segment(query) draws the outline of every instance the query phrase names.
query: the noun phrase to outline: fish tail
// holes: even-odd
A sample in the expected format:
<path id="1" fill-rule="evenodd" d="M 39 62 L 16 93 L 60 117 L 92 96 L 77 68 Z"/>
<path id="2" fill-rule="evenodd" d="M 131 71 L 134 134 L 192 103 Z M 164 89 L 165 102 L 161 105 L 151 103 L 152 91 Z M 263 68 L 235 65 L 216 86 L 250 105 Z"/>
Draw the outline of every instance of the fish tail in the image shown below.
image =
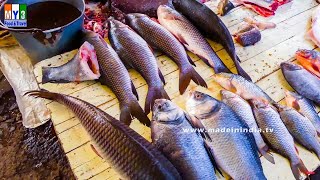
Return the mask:
<path id="1" fill-rule="evenodd" d="M 299 163 L 297 164 L 293 164 L 291 161 L 291 168 L 294 175 L 294 176 L 297 180 L 300 179 L 300 171 L 306 175 L 307 175 L 307 176 L 315 173 L 311 171 L 308 171 L 308 170 L 302 161 L 303 160 L 299 160 Z"/>
<path id="2" fill-rule="evenodd" d="M 153 106 L 156 99 L 166 99 L 170 100 L 170 98 L 164 89 L 164 87 L 162 86 L 151 87 L 153 86 L 149 87 L 149 88 L 145 104 L 145 110 L 146 114 L 149 114 L 151 109 Z"/>
<path id="3" fill-rule="evenodd" d="M 179 88 L 180 94 L 183 94 L 187 88 L 190 83 L 191 79 L 198 85 L 202 86 L 207 88 L 207 85 L 204 79 L 198 74 L 194 68 L 190 67 L 188 68 L 182 68 L 180 71 Z"/>
<path id="4" fill-rule="evenodd" d="M 275 164 L 275 162 L 274 157 L 270 154 L 268 153 L 269 147 L 266 145 L 261 148 L 259 148 L 259 152 L 260 152 L 263 157 L 264 155 L 265 160 L 266 159 L 273 164 Z"/>
<path id="5" fill-rule="evenodd" d="M 60 94 L 51 92 L 44 90 L 33 90 L 35 91 L 30 91 L 24 94 L 26 96 L 40 97 L 43 98 L 51 100 L 58 101 L 58 100 L 61 96 Z"/>
<path id="6" fill-rule="evenodd" d="M 239 62 L 240 62 L 240 60 L 237 56 L 236 58 L 238 59 L 234 61 L 235 65 L 239 75 L 240 75 L 246 79 L 247 80 L 251 82 L 252 82 L 252 79 L 251 78 L 245 71 L 241 66 Z"/>
<path id="7" fill-rule="evenodd" d="M 50 82 L 52 79 L 51 80 L 50 75 L 52 68 L 50 67 L 42 67 L 42 84 L 44 84 Z"/>
<path id="8" fill-rule="evenodd" d="M 132 101 L 129 102 L 131 103 L 126 103 L 120 104 L 121 113 L 120 114 L 120 121 L 124 123 L 129 126 L 130 125 L 133 118 L 134 117 L 135 117 L 143 124 L 149 127 L 150 127 L 150 121 L 146 114 L 145 114 L 143 110 L 140 106 L 138 102 L 139 101 L 134 100 Z"/>

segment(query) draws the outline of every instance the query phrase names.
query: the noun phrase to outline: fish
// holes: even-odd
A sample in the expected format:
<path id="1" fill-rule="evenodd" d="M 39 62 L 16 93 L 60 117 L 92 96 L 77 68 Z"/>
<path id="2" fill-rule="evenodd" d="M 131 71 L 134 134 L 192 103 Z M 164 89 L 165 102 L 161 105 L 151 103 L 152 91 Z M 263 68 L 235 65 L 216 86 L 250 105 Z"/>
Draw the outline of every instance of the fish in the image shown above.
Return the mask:
<path id="1" fill-rule="evenodd" d="M 169 179 L 173 180 L 181 178 L 177 170 L 172 164 L 157 148 L 136 132 L 126 125 L 95 106 L 77 98 L 70 96 L 57 93 L 47 92 L 49 91 L 31 91 L 25 94 L 34 97 L 39 97 L 52 100 L 64 105 L 72 110 L 79 119 L 82 125 L 89 135 L 93 144 L 93 149 L 97 154 L 103 158 L 125 179 Z"/>
<path id="2" fill-rule="evenodd" d="M 205 147 L 204 140 L 195 132 L 191 132 L 193 127 L 190 122 L 190 117 L 180 108 L 172 102 L 168 100 L 164 99 L 158 99 L 155 103 L 153 110 L 153 119 L 151 123 L 152 142 L 173 164 L 177 169 L 183 179 L 192 179 L 196 180 L 199 179 L 216 179 L 215 173 L 215 169 Z M 191 130 L 187 133 L 186 130 Z"/>
<path id="3" fill-rule="evenodd" d="M 215 160 L 219 168 L 226 172 L 232 179 L 266 179 L 263 171 L 258 153 L 258 149 L 253 136 L 251 133 L 240 132 L 241 129 L 250 129 L 239 116 L 227 105 L 206 94 L 196 91 L 190 93 L 189 97 L 186 104 L 187 112 L 192 116 L 200 121 L 208 132 L 212 141 L 208 142 L 208 144 L 211 149 L 211 153 Z M 240 130 L 236 133 L 231 131 L 236 129 Z M 212 130 L 221 130 L 221 132 L 216 132 Z M 222 132 L 224 128 L 226 132 Z"/>
<path id="4" fill-rule="evenodd" d="M 300 172 L 304 173 L 305 175 L 314 174 L 307 169 L 302 161 L 299 156 L 293 138 L 282 121 L 278 112 L 273 109 L 271 105 L 267 102 L 255 99 L 253 99 L 248 102 L 251 104 L 258 126 L 262 129 L 263 136 L 269 144 L 270 148 L 271 148 L 278 153 L 289 160 L 292 172 L 295 178 L 295 179 L 299 180 L 301 177 Z"/>
<path id="5" fill-rule="evenodd" d="M 259 29 L 252 25 L 246 25 L 240 29 L 234 36 L 236 41 L 242 46 L 244 47 L 256 44 L 258 42 L 261 40 L 261 31 L 260 33 Z"/>
<path id="6" fill-rule="evenodd" d="M 296 53 L 296 57 L 299 63 L 306 69 L 313 74 L 320 78 L 320 52 L 313 50 L 299 49 Z"/>
<path id="7" fill-rule="evenodd" d="M 285 94 L 285 99 L 287 106 L 291 107 L 295 109 L 303 115 L 309 119 L 314 126 L 316 130 L 319 137 L 320 137 L 320 118 L 314 107 L 313 103 L 309 100 L 298 94 L 290 91 L 286 91 Z"/>
<path id="8" fill-rule="evenodd" d="M 135 117 L 143 124 L 147 126 L 151 124 L 149 119 L 143 110 L 140 106 L 138 102 L 138 94 L 131 80 L 128 72 L 124 65 L 115 51 L 110 45 L 106 43 L 104 39 L 98 34 L 91 31 L 86 31 L 84 34 L 83 40 L 88 42 L 93 45 L 96 51 L 97 59 L 100 66 L 101 76 L 99 80 L 103 85 L 107 85 L 112 90 L 119 101 L 120 107 L 120 121 L 124 122 L 125 124 L 130 125 L 132 119 Z"/>
<path id="9" fill-rule="evenodd" d="M 270 162 L 274 164 L 275 164 L 275 161 L 273 157 L 269 154 L 268 153 L 269 148 L 267 144 L 264 141 L 259 131 L 259 128 L 256 122 L 250 106 L 246 101 L 236 94 L 233 93 L 229 91 L 223 90 L 220 91 L 222 98 L 222 102 L 223 102 L 231 108 L 248 126 L 251 130 L 260 153 Z"/>
<path id="10" fill-rule="evenodd" d="M 320 7 L 319 5 L 313 13 L 312 18 L 312 20 L 311 29 L 308 31 L 306 35 L 307 39 L 309 39 L 318 47 L 320 47 Z"/>
<path id="11" fill-rule="evenodd" d="M 190 22 L 182 15 L 175 10 L 167 6 L 161 5 L 158 9 L 157 14 L 158 12 L 158 19 L 159 23 L 163 26 L 169 31 L 183 44 L 186 49 L 200 57 L 206 64 L 214 69 L 215 73 L 226 72 L 230 72 L 230 71 L 216 54 L 210 45 L 207 41 L 201 34 L 195 26 Z"/>
<path id="12" fill-rule="evenodd" d="M 165 80 L 163 75 L 158 67 L 156 59 L 152 51 L 146 41 L 135 32 L 128 26 L 119 21 L 113 19 L 109 19 L 108 21 L 110 29 L 109 30 L 109 39 L 112 46 L 119 55 L 121 59 L 127 67 L 133 68 L 139 72 L 143 77 L 146 81 L 148 85 L 148 90 L 147 97 L 145 103 L 145 113 L 149 114 L 152 107 L 153 107 L 155 99 L 170 99 L 167 93 L 164 89 Z"/>
<path id="13" fill-rule="evenodd" d="M 221 73 L 213 75 L 213 79 L 221 86 L 225 89 L 234 93 L 240 96 L 244 99 L 246 100 L 255 99 L 259 99 L 261 100 L 270 102 L 271 104 L 275 103 L 275 101 L 271 99 L 271 97 L 264 92 L 260 87 L 249 81 L 248 81 L 241 76 L 233 74 L 224 73 Z"/>
<path id="14" fill-rule="evenodd" d="M 100 75 L 99 66 L 97 59 L 96 53 L 94 48 L 89 42 L 84 42 L 82 46 L 80 47 L 78 52 L 70 61 L 63 65 L 58 67 L 42 67 L 42 85 L 49 82 L 62 83 L 73 82 L 77 82 L 100 79 Z"/>
<path id="15" fill-rule="evenodd" d="M 225 15 L 233 9 L 235 8 L 235 7 L 232 2 L 231 2 L 228 0 L 220 0 L 220 3 L 219 1 L 217 8 L 218 10 L 218 14 L 223 16 Z"/>
<path id="16" fill-rule="evenodd" d="M 262 22 L 258 21 L 253 18 L 248 16 L 249 17 L 245 17 L 244 20 L 247 23 L 255 26 L 259 29 L 261 30 L 272 29 L 276 27 L 276 24 L 271 22 Z"/>
<path id="17" fill-rule="evenodd" d="M 294 89 L 301 95 L 309 99 L 314 102 L 318 105 L 320 105 L 320 79 L 309 72 L 301 66 L 299 65 L 288 62 L 282 62 L 281 65 L 282 72 L 284 76 L 287 81 L 291 86 Z"/>
<path id="18" fill-rule="evenodd" d="M 218 16 L 209 8 L 205 5 L 197 2 L 193 0 L 173 0 L 173 5 L 176 9 L 176 10 L 180 12 L 197 27 L 204 36 L 216 42 L 221 43 L 233 61 L 237 70 L 238 74 L 242 76 L 248 80 L 251 81 L 250 77 L 240 65 L 240 59 L 238 58 L 232 36 L 226 26 Z"/>
<path id="19" fill-rule="evenodd" d="M 313 151 L 318 157 L 320 160 L 320 144 L 318 139 L 317 132 L 315 128 L 309 119 L 302 115 L 294 109 L 290 107 L 284 106 L 279 106 L 279 112 L 281 119 L 289 131 L 296 141 L 310 151 Z"/>
<path id="20" fill-rule="evenodd" d="M 195 83 L 204 87 L 207 87 L 207 85 L 203 78 L 198 74 L 192 66 L 194 63 L 187 54 L 182 44 L 167 30 L 159 24 L 146 15 L 137 13 L 127 14 L 127 19 L 129 26 L 133 29 L 151 46 L 161 51 L 170 57 L 178 66 L 180 70 L 180 74 L 179 87 L 180 94 L 183 94 L 187 88 L 192 78 Z"/>

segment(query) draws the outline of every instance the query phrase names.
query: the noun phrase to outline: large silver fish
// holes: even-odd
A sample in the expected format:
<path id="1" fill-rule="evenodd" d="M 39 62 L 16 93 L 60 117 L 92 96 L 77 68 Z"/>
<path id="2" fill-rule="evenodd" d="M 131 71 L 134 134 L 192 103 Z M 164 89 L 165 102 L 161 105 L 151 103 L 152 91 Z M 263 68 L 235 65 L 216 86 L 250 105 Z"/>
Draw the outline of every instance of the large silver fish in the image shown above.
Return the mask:
<path id="1" fill-rule="evenodd" d="M 320 159 L 320 144 L 318 139 L 317 132 L 310 120 L 305 117 L 298 112 L 294 109 L 290 107 L 284 106 L 279 106 L 280 116 L 282 120 L 291 134 L 296 139 L 298 143 L 302 145 L 309 150 L 315 152 L 319 159 Z"/>
<path id="2" fill-rule="evenodd" d="M 188 86 L 192 78 L 195 83 L 204 87 L 207 87 L 207 85 L 203 78 L 198 74 L 192 66 L 194 63 L 188 56 L 184 48 L 181 44 L 171 33 L 158 23 L 151 19 L 146 15 L 137 13 L 127 14 L 127 20 L 129 24 L 134 30 L 140 34 L 142 38 L 147 41 L 149 45 L 158 49 L 170 57 L 178 66 L 180 70 L 180 75 L 179 86 L 180 94 L 183 94 Z"/>
<path id="3" fill-rule="evenodd" d="M 264 141 L 259 131 L 259 129 L 254 117 L 252 110 L 250 106 L 246 101 L 236 94 L 233 93 L 229 91 L 223 90 L 221 92 L 222 97 L 222 101 L 226 104 L 247 124 L 250 129 L 252 129 L 252 133 L 260 153 L 269 161 L 274 164 L 275 164 L 274 158 L 269 154 L 268 153 L 269 148 L 265 142 Z"/>
<path id="4" fill-rule="evenodd" d="M 146 41 L 142 38 L 128 26 L 114 19 L 109 19 L 109 26 L 110 27 L 109 34 L 109 39 L 112 46 L 118 54 L 123 62 L 129 67 L 136 69 L 143 77 L 146 81 L 148 85 L 148 92 L 145 104 L 145 111 L 148 115 L 153 105 L 155 100 L 164 98 L 166 99 L 170 99 L 165 90 L 164 89 L 164 85 L 165 81 L 163 75 L 158 67 L 156 59 Z"/>
<path id="5" fill-rule="evenodd" d="M 288 62 L 283 62 L 285 63 L 281 63 L 281 66 L 282 72 L 285 78 L 292 87 L 293 88 L 301 95 L 309 99 L 314 102 L 318 105 L 320 105 L 320 79 L 306 70 L 302 66 Z"/>
<path id="6" fill-rule="evenodd" d="M 138 95 L 136 90 L 131 80 L 128 72 L 117 54 L 110 45 L 106 43 L 104 39 L 98 34 L 91 31 L 87 31 L 84 36 L 84 41 L 88 41 L 95 48 L 98 62 L 100 66 L 101 76 L 100 81 L 101 83 L 110 87 L 113 92 L 116 96 L 119 101 L 121 113 L 120 114 L 120 120 L 128 125 L 131 123 L 131 118 L 136 117 L 143 124 L 150 126 L 150 121 L 149 119 L 140 106 L 138 102 Z"/>
<path id="7" fill-rule="evenodd" d="M 288 106 L 293 108 L 300 112 L 300 113 L 306 117 L 310 120 L 317 131 L 317 132 L 320 137 L 320 118 L 314 107 L 313 103 L 309 100 L 303 97 L 296 93 L 288 91 L 286 91 L 286 95 L 285 99 Z"/>
<path id="8" fill-rule="evenodd" d="M 160 5 L 157 11 L 159 23 L 163 26 L 169 31 L 184 45 L 186 49 L 199 56 L 206 64 L 214 69 L 215 73 L 226 72 L 230 72 L 230 70 L 225 66 L 221 60 L 216 54 L 205 38 L 201 34 L 196 27 L 191 24 L 185 17 L 173 9 L 164 5 Z"/>
<path id="9" fill-rule="evenodd" d="M 176 167 L 183 179 L 197 180 L 200 179 L 209 179 L 213 180 L 216 179 L 214 167 L 204 145 L 204 140 L 197 133 L 193 131 L 193 128 L 190 123 L 190 117 L 181 109 L 169 100 L 161 99 L 156 101 L 153 110 L 153 119 L 151 125 L 152 137 L 152 141 L 158 148 L 173 164 Z"/>
<path id="10" fill-rule="evenodd" d="M 200 92 L 194 91 L 196 92 L 191 93 L 187 103 L 187 111 L 201 122 L 207 130 L 212 141 L 208 143 L 212 150 L 214 158 L 220 168 L 226 172 L 233 179 L 266 179 L 261 164 L 258 153 L 258 149 L 255 142 L 252 134 L 241 130 L 248 130 L 249 128 L 236 114 L 230 107 L 208 95 Z"/>
<path id="11" fill-rule="evenodd" d="M 164 155 L 154 146 L 140 135 L 123 123 L 93 105 L 74 97 L 45 91 L 32 91 L 26 94 L 28 94 L 32 96 L 46 98 L 60 103 L 71 109 L 79 119 L 81 123 L 90 136 L 92 141 L 94 144 L 94 148 L 100 156 L 101 156 L 114 167 L 117 172 L 125 179 L 172 179 L 170 180 L 182 179 L 176 169 Z"/>
<path id="12" fill-rule="evenodd" d="M 271 102 L 271 103 L 275 103 L 260 87 L 242 77 L 243 76 L 233 74 L 225 73 L 214 74 L 214 80 L 221 86 L 225 89 L 234 93 L 235 93 L 240 96 L 244 99 L 246 100 L 255 99 L 259 99 Z"/>
<path id="13" fill-rule="evenodd" d="M 301 178 L 300 171 L 307 175 L 311 174 L 307 169 L 300 158 L 296 149 L 293 138 L 282 121 L 279 114 L 273 108 L 269 103 L 260 100 L 256 100 L 252 99 L 254 100 L 250 100 L 258 126 L 262 129 L 262 133 L 264 137 L 268 142 L 271 148 L 286 158 L 290 161 L 291 168 L 294 176 L 297 180 Z"/>

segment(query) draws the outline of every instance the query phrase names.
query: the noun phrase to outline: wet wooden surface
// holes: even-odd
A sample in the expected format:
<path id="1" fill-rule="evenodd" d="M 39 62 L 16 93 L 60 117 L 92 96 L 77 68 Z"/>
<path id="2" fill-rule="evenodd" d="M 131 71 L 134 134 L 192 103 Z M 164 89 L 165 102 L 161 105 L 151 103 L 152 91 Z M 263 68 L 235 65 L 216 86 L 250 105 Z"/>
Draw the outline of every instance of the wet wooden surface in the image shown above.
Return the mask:
<path id="1" fill-rule="evenodd" d="M 238 55 L 242 61 L 241 65 L 249 74 L 255 83 L 259 86 L 276 101 L 282 102 L 284 98 L 284 89 L 292 90 L 285 80 L 279 68 L 280 63 L 286 61 L 295 61 L 294 56 L 296 50 L 300 48 L 310 49 L 314 49 L 315 45 L 311 42 L 305 39 L 305 35 L 310 26 L 311 15 L 317 4 L 315 0 L 294 0 L 293 4 L 286 5 L 277 11 L 276 16 L 269 18 L 258 17 L 255 13 L 243 8 L 237 8 L 223 18 L 222 19 L 228 27 L 231 32 L 235 32 L 242 22 L 244 17 L 250 16 L 260 20 L 274 22 L 278 26 L 274 29 L 262 31 L 262 40 L 255 45 L 244 48 L 237 45 L 237 51 Z M 94 153 L 90 146 L 90 139 L 86 132 L 72 112 L 63 106 L 51 101 L 47 101 L 48 106 L 52 112 L 52 118 L 56 131 L 75 174 L 78 179 L 119 179 L 117 173 L 102 159 Z M 54 66 L 62 64 L 70 60 L 77 51 L 73 51 L 44 61 L 36 65 L 35 70 L 36 75 L 41 87 L 50 91 L 62 93 L 77 97 L 95 105 L 115 117 L 119 119 L 119 103 L 109 88 L 93 81 L 80 83 L 56 84 L 41 84 L 41 66 L 45 66 L 49 65 Z M 181 108 L 185 108 L 186 99 L 185 95 L 179 95 L 178 88 L 178 81 L 179 71 L 175 63 L 165 56 L 157 53 L 158 64 L 165 77 L 167 83 L 165 89 L 176 104 L 178 104 Z M 293 179 L 289 163 L 286 159 L 274 153 L 276 164 L 274 165 L 261 158 L 264 171 L 268 179 Z M 193 54 L 189 53 L 197 66 L 196 69 L 207 82 L 209 87 L 208 89 L 198 87 L 192 82 L 188 89 L 195 89 L 209 94 L 220 99 L 219 92 L 222 88 L 212 80 L 213 70 L 209 68 Z M 132 79 L 137 89 L 140 99 L 139 103 L 143 108 L 148 87 L 142 77 L 135 70 L 129 70 Z M 306 165 L 311 170 L 315 170 L 320 164 L 316 156 L 298 145 L 300 156 Z M 218 44 L 211 42 L 214 49 L 221 58 L 230 69 L 235 73 L 235 67 L 223 48 Z M 130 127 L 136 131 L 150 141 L 150 129 L 142 125 L 135 119 Z M 6 51 L 13 56 L 25 56 L 20 48 L 10 48 Z"/>

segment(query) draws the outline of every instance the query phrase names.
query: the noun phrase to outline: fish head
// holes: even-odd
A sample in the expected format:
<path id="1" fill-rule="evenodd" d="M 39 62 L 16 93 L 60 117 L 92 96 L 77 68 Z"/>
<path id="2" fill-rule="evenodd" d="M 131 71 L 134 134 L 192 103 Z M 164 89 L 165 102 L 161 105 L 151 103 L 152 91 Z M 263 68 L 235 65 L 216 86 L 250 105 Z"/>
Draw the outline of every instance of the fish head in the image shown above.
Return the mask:
<path id="1" fill-rule="evenodd" d="M 234 77 L 234 75 L 229 73 L 218 73 L 213 75 L 213 79 L 221 86 L 225 89 L 227 89 L 227 90 L 235 93 L 237 90 L 233 84 L 232 81 Z"/>
<path id="2" fill-rule="evenodd" d="M 139 13 L 130 13 L 128 14 L 127 14 L 125 18 L 126 19 L 126 23 L 127 21 L 130 25 L 133 21 L 136 21 L 138 19 L 149 18 L 147 15 Z"/>
<path id="3" fill-rule="evenodd" d="M 210 115 L 215 112 L 215 110 L 219 108 L 220 106 L 220 102 L 214 98 L 204 93 L 202 93 L 198 91 L 194 91 L 189 93 L 189 97 L 187 101 L 186 106 L 187 110 L 190 114 L 200 118 L 204 116 Z"/>
<path id="4" fill-rule="evenodd" d="M 229 99 L 238 98 L 240 97 L 236 94 L 226 90 L 221 90 L 220 93 L 222 97 L 222 99 Z"/>
<path id="5" fill-rule="evenodd" d="M 173 20 L 177 19 L 182 16 L 182 15 L 177 12 L 177 11 L 166 5 L 160 5 L 157 10 L 158 19 L 161 20 L 159 19 Z"/>
<path id="6" fill-rule="evenodd" d="M 269 103 L 265 100 L 259 99 L 250 99 L 249 102 L 250 106 L 251 104 L 252 109 L 264 109 L 269 107 Z"/>
<path id="7" fill-rule="evenodd" d="M 293 108 L 299 111 L 300 109 L 299 100 L 303 98 L 303 97 L 296 93 L 290 91 L 286 91 L 285 94 L 285 99 L 286 103 L 288 106 Z"/>
<path id="8" fill-rule="evenodd" d="M 110 18 L 106 21 L 108 21 L 108 26 L 110 29 L 111 30 L 117 29 L 120 28 L 127 28 L 128 26 L 123 23 L 119 21 L 114 19 L 115 18 Z"/>
<path id="9" fill-rule="evenodd" d="M 182 110 L 175 104 L 169 100 L 165 99 L 156 99 L 153 108 L 153 120 L 157 122 L 168 123 L 176 121 L 184 114 Z"/>
<path id="10" fill-rule="evenodd" d="M 282 71 L 295 71 L 303 69 L 301 66 L 290 62 L 284 62 L 280 64 Z"/>

